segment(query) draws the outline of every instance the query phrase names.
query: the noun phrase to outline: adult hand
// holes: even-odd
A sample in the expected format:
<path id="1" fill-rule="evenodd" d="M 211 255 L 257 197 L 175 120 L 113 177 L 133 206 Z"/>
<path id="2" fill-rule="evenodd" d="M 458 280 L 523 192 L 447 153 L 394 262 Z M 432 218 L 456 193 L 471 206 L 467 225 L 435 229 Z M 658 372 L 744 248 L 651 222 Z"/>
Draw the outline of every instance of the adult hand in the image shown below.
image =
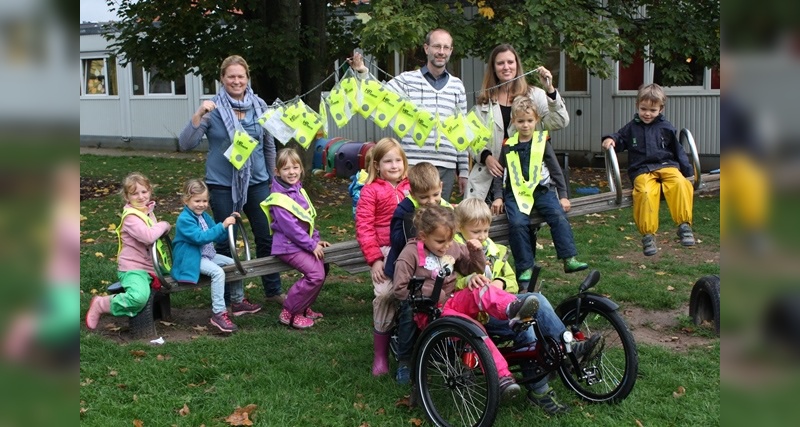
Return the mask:
<path id="1" fill-rule="evenodd" d="M 459 177 L 458 181 L 459 185 L 459 195 L 463 196 L 465 193 L 467 188 L 468 182 L 468 178 L 466 177 Z"/>
<path id="2" fill-rule="evenodd" d="M 493 214 L 494 215 L 498 215 L 503 213 L 504 212 L 504 208 L 503 199 L 499 198 L 493 201 L 491 206 L 491 210 Z"/>
<path id="3" fill-rule="evenodd" d="M 204 115 L 216 109 L 216 104 L 212 101 L 208 100 L 204 100 L 200 105 L 192 117 L 192 122 L 194 126 L 199 126 L 200 121 Z"/>
<path id="4" fill-rule="evenodd" d="M 486 166 L 492 176 L 497 177 L 502 177 L 504 170 L 502 166 L 498 160 L 494 156 L 490 155 L 486 159 Z"/>
<path id="5" fill-rule="evenodd" d="M 384 260 L 378 260 L 373 263 L 371 267 L 371 275 L 373 282 L 378 283 L 387 280 L 387 278 L 384 273 Z"/>
<path id="6" fill-rule="evenodd" d="M 359 73 L 363 73 L 368 71 L 368 70 L 364 63 L 363 56 L 361 53 L 356 51 L 351 58 L 348 58 L 347 61 L 351 68 L 355 71 Z"/>
<path id="7" fill-rule="evenodd" d="M 611 138 L 607 138 L 602 141 L 602 148 L 607 150 L 607 149 L 616 147 L 615 146 L 615 141 Z"/>
<path id="8" fill-rule="evenodd" d="M 552 73 L 542 65 L 535 70 L 538 73 L 540 81 L 547 93 L 555 92 L 555 88 L 553 82 Z"/>
<path id="9" fill-rule="evenodd" d="M 560 203 L 564 211 L 568 213 L 571 208 L 571 203 L 569 199 L 567 198 L 561 198 L 560 201 Z"/>

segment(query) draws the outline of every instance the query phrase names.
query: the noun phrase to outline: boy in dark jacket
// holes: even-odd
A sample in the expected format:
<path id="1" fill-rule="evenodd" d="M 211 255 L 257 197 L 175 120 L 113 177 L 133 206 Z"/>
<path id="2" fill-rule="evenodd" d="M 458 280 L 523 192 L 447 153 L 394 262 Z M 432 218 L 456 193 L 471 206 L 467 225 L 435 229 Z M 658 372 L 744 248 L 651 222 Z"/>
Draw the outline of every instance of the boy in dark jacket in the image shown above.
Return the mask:
<path id="1" fill-rule="evenodd" d="M 658 84 L 649 84 L 641 87 L 637 95 L 637 112 L 632 120 L 617 132 L 603 137 L 601 146 L 605 149 L 613 148 L 618 152 L 629 150 L 629 162 L 628 173 L 633 186 L 633 217 L 639 231 L 643 236 L 642 241 L 644 256 L 651 256 L 657 253 L 655 234 L 658 229 L 658 213 L 662 190 L 674 222 L 678 225 L 677 233 L 683 246 L 692 246 L 696 243 L 692 231 L 693 185 L 686 177 L 692 176 L 694 172 L 686 154 L 678 140 L 675 127 L 662 115 L 667 98 L 663 90 Z"/>

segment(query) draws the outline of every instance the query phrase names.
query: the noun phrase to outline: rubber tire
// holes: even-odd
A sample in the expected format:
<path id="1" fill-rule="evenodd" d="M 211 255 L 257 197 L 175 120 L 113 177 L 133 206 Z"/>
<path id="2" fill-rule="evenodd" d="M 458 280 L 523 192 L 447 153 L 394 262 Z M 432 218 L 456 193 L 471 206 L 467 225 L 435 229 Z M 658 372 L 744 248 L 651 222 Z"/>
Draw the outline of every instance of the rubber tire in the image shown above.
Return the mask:
<path id="1" fill-rule="evenodd" d="M 603 353 L 599 357 L 599 374 L 603 382 L 594 386 L 597 388 L 588 388 L 586 384 L 577 380 L 571 374 L 573 366 L 569 359 L 565 359 L 559 369 L 559 376 L 566 387 L 574 392 L 582 399 L 591 403 L 617 403 L 625 399 L 633 389 L 638 376 L 638 353 L 634 339 L 626 324 L 616 310 L 611 311 L 592 305 L 584 304 L 581 308 L 581 324 L 580 331 L 588 338 L 602 329 L 605 337 Z M 562 316 L 562 320 L 567 327 L 575 323 L 575 308 L 569 310 Z M 613 388 L 609 390 L 599 390 L 608 382 L 613 382 Z M 616 351 L 612 354 L 608 350 L 621 348 L 622 352 Z"/>
<path id="2" fill-rule="evenodd" d="M 493 425 L 500 402 L 499 381 L 495 364 L 485 343 L 467 331 L 454 325 L 435 326 L 435 330 L 425 335 L 420 342 L 414 380 L 415 386 L 419 392 L 417 404 L 421 406 L 429 420 L 436 426 L 473 426 L 480 427 Z M 435 370 L 443 363 L 434 361 L 434 354 L 441 354 L 442 349 L 452 348 L 455 344 L 460 350 L 468 345 L 473 349 L 478 359 L 478 368 L 470 369 L 463 364 L 460 356 L 455 358 L 457 363 L 452 363 L 451 358 L 445 357 L 447 371 L 460 374 L 455 377 L 445 377 Z M 462 404 L 473 401 L 478 403 L 471 408 L 471 415 L 465 424 L 461 422 L 464 416 L 470 416 L 459 412 L 468 409 L 461 407 L 444 407 L 453 403 Z M 456 381 L 466 379 L 471 378 L 479 383 L 457 385 Z M 460 415 L 462 419 L 456 419 Z"/>
<path id="3" fill-rule="evenodd" d="M 151 291 L 149 298 L 143 309 L 136 315 L 129 318 L 129 329 L 131 334 L 134 339 L 151 338 L 155 338 L 157 334 L 155 324 L 153 312 L 154 299 L 156 293 Z"/>
<path id="4" fill-rule="evenodd" d="M 689 315 L 692 319 L 695 325 L 700 325 L 705 321 L 712 321 L 716 335 L 720 336 L 720 277 L 717 275 L 711 275 L 700 278 L 694 285 L 692 289 L 690 298 Z"/>

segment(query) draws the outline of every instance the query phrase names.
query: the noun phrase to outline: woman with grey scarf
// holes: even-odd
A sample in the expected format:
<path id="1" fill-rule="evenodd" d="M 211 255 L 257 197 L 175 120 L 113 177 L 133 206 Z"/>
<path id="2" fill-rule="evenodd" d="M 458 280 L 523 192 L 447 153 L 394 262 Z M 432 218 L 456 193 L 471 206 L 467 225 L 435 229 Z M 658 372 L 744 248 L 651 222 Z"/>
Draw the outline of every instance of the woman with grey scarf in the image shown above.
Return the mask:
<path id="1" fill-rule="evenodd" d="M 231 55 L 223 61 L 220 68 L 221 87 L 218 94 L 210 100 L 204 100 L 179 136 L 179 146 L 181 151 L 191 150 L 199 145 L 203 136 L 207 136 L 209 149 L 207 157 L 205 179 L 210 191 L 210 202 L 215 222 L 221 222 L 233 212 L 240 212 L 248 217 L 255 240 L 257 257 L 265 257 L 271 254 L 272 238 L 267 220 L 259 205 L 270 193 L 270 178 L 275 168 L 276 148 L 274 138 L 259 125 L 258 119 L 267 108 L 266 103 L 253 92 L 250 86 L 250 74 L 248 64 L 241 56 Z M 266 300 L 282 305 L 285 295 L 281 291 L 280 277 L 278 272 L 262 276 Z M 238 158 L 238 169 L 231 161 L 241 153 L 231 151 L 233 140 L 243 137 L 249 139 L 255 146 L 243 162 Z M 216 249 L 218 253 L 230 256 L 228 244 L 219 244 Z"/>

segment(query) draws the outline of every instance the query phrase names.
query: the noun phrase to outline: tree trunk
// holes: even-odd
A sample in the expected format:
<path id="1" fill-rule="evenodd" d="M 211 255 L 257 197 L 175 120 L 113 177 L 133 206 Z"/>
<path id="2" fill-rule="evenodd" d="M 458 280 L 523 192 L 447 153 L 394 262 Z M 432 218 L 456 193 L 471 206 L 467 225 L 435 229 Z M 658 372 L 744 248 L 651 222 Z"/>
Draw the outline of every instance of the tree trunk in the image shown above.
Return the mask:
<path id="1" fill-rule="evenodd" d="M 315 89 L 302 100 L 313 109 L 318 110 L 321 94 L 322 86 L 314 88 L 326 78 L 327 60 L 327 33 L 326 29 L 327 17 L 327 2 L 323 0 L 303 0 L 301 6 L 301 45 L 309 47 L 309 54 L 300 60 L 300 80 L 304 94 L 313 88 Z M 304 166 L 310 171 L 312 165 L 314 151 L 312 147 L 303 153 Z"/>
<path id="2" fill-rule="evenodd" d="M 298 0 L 264 0 L 263 5 L 259 10 L 259 18 L 264 24 L 264 32 L 263 36 L 280 45 L 275 51 L 282 52 L 267 60 L 280 62 L 281 66 L 277 75 L 269 76 L 262 72 L 252 76 L 252 84 L 255 92 L 270 103 L 276 98 L 287 101 L 300 94 L 301 89 L 299 61 L 299 50 L 295 47 L 300 46 L 300 4 Z"/>

